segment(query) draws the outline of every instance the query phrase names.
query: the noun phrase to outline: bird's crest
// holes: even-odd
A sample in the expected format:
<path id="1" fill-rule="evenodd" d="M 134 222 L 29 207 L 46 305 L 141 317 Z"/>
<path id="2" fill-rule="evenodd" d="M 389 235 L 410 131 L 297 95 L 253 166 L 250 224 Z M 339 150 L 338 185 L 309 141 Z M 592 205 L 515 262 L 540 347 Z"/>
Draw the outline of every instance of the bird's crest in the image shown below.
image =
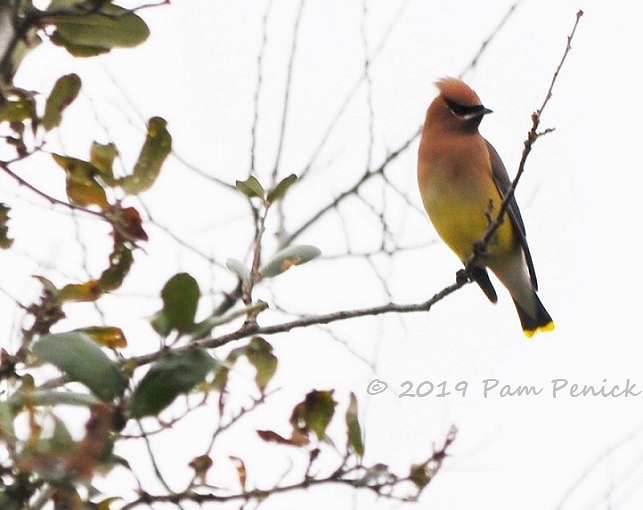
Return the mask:
<path id="1" fill-rule="evenodd" d="M 481 101 L 477 95 L 469 86 L 459 79 L 450 77 L 445 77 L 436 82 L 436 85 L 440 92 L 440 95 L 447 100 L 464 106 L 478 106 L 482 104 Z"/>

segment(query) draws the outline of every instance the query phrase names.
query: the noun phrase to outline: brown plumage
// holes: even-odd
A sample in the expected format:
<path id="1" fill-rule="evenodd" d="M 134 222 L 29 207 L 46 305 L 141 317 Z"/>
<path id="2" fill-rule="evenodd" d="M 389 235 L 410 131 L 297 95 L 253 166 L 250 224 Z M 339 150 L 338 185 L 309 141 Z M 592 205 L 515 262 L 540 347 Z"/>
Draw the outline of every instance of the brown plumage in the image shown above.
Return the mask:
<path id="1" fill-rule="evenodd" d="M 477 131 L 483 117 L 492 111 L 483 106 L 476 93 L 462 81 L 454 78 L 444 78 L 437 83 L 439 94 L 428 108 L 418 154 L 418 184 L 425 208 L 439 235 L 464 263 L 472 255 L 474 244 L 482 239 L 489 224 L 489 216 L 495 218 L 510 183 L 508 174 L 497 152 Z M 490 300 L 495 303 L 498 297 L 486 271 L 488 267 L 511 293 L 524 333 L 530 337 L 537 331 L 553 330 L 553 321 L 536 294 L 537 282 L 533 263 L 527 243 L 525 229 L 516 200 L 512 197 L 508 204 L 506 216 L 486 248 L 486 252 L 472 272 L 472 276 Z"/>

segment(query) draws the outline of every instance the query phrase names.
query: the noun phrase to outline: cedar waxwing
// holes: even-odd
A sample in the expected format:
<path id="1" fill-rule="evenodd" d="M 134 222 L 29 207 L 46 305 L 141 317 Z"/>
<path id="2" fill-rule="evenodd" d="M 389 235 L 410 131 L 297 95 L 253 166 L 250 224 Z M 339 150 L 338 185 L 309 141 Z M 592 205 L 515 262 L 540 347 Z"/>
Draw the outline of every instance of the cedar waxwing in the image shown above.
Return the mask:
<path id="1" fill-rule="evenodd" d="M 444 78 L 436 83 L 440 93 L 428 108 L 420 142 L 418 158 L 418 183 L 424 206 L 438 234 L 464 264 L 473 253 L 475 243 L 481 241 L 491 221 L 495 219 L 505 194 L 511 183 L 506 170 L 496 150 L 477 131 L 483 117 L 492 111 L 483 106 L 477 94 L 462 81 L 454 78 Z M 524 332 L 529 338 L 537 331 L 548 331 L 554 328 L 553 321 L 536 294 L 537 281 L 525 234 L 525 228 L 516 201 L 512 196 L 503 220 L 470 274 L 492 303 L 497 302 L 497 296 L 486 269 L 490 269 L 511 294 Z"/>

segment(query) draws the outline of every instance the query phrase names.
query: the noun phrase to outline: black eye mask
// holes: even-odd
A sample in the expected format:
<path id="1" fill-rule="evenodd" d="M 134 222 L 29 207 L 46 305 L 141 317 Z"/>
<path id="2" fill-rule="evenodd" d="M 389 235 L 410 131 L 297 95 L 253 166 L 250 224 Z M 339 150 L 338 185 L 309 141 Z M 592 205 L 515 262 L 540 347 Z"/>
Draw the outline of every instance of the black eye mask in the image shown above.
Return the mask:
<path id="1" fill-rule="evenodd" d="M 463 105 L 448 99 L 444 99 L 447 105 L 453 114 L 459 117 L 470 118 L 481 117 L 491 111 L 482 105 Z"/>

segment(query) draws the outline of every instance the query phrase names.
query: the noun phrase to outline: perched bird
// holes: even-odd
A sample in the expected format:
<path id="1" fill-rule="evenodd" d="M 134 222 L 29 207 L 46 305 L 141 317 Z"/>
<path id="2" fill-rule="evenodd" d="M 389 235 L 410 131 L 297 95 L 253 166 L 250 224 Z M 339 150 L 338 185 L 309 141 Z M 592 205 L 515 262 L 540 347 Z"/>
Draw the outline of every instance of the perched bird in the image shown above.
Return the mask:
<path id="1" fill-rule="evenodd" d="M 480 135 L 478 128 L 483 117 L 492 111 L 483 105 L 475 92 L 460 79 L 444 78 L 437 82 L 439 94 L 428 108 L 420 142 L 418 158 L 418 183 L 424 206 L 438 234 L 464 264 L 472 256 L 475 245 L 481 241 L 491 221 L 495 220 L 504 197 L 511 183 L 506 170 L 496 150 Z M 492 303 L 497 302 L 497 295 L 487 272 L 488 267 L 508 290 L 513 299 L 524 333 L 530 338 L 537 331 L 548 331 L 554 329 L 554 323 L 536 294 L 537 282 L 534 267 L 527 243 L 524 224 L 516 202 L 512 196 L 501 224 L 469 273 Z"/>

